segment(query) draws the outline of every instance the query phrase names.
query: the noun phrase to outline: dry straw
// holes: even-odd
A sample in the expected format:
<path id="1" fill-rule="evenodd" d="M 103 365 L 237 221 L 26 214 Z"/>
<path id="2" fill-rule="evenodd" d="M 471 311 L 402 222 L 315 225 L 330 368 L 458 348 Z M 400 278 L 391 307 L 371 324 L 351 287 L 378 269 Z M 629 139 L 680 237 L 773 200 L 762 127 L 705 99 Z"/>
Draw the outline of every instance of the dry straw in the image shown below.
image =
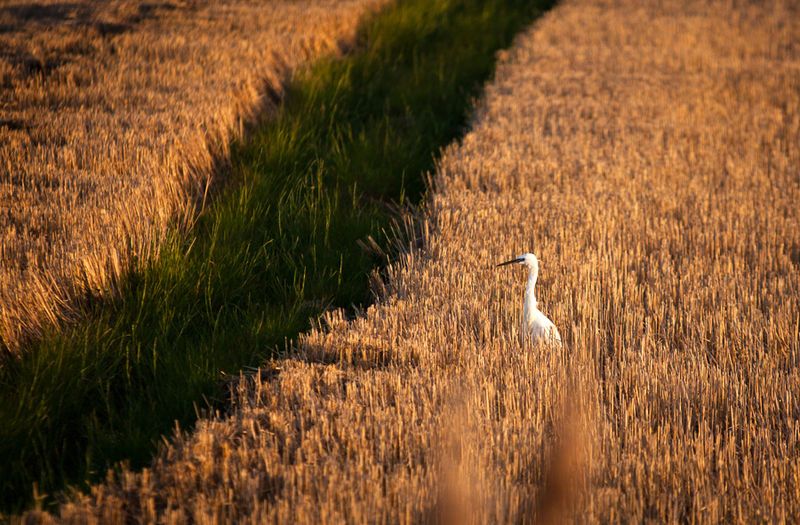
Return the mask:
<path id="1" fill-rule="evenodd" d="M 16 353 L 25 337 L 38 334 L 44 326 L 76 317 L 76 301 L 87 294 L 113 293 L 116 281 L 135 258 L 149 258 L 168 225 L 187 225 L 203 202 L 213 174 L 225 174 L 213 165 L 225 160 L 230 141 L 241 133 L 243 123 L 275 104 L 288 73 L 314 56 L 335 51 L 352 37 L 363 11 L 381 4 L 381 0 L 251 0 L 148 2 L 129 0 L 60 2 L 49 0 L 42 2 L 0 2 L 0 343 Z"/>
<path id="2" fill-rule="evenodd" d="M 330 314 L 327 326 L 303 337 L 295 357 L 269 366 L 280 368 L 243 382 L 237 407 L 229 418 L 201 421 L 193 433 L 177 437 L 147 471 L 124 473 L 61 508 L 61 520 L 96 522 L 418 523 L 424 521 L 493 523 L 560 522 L 574 512 L 577 522 L 800 522 L 800 180 L 800 13 L 795 3 L 576 1 L 562 3 L 522 37 L 505 57 L 464 141 L 447 149 L 436 176 L 436 190 L 423 225 L 424 250 L 411 252 L 388 271 L 386 300 L 350 324 Z M 522 347 L 517 334 L 524 275 L 491 270 L 491 264 L 534 246 L 541 259 L 540 303 L 566 339 L 563 350 Z"/>

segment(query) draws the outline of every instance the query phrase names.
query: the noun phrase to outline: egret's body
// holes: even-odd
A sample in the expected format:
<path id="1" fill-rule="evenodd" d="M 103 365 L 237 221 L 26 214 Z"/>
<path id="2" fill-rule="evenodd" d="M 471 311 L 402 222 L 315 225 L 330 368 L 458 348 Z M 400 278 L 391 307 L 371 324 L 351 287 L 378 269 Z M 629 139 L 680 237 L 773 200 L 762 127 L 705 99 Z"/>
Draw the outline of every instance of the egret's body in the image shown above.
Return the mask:
<path id="1" fill-rule="evenodd" d="M 525 292 L 523 312 L 523 333 L 535 342 L 541 341 L 561 344 L 561 337 L 553 322 L 539 310 L 535 292 L 535 288 L 539 271 L 539 261 L 533 253 L 526 253 L 516 258 L 497 265 L 501 266 L 515 263 L 524 265 L 529 269 L 529 274 Z"/>

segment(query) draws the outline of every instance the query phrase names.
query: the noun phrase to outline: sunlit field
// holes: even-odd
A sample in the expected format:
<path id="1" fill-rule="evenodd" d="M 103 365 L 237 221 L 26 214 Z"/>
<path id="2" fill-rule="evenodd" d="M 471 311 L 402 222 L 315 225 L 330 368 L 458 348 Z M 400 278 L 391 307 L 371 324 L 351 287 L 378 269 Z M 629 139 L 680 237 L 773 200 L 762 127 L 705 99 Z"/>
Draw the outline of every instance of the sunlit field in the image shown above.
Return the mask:
<path id="1" fill-rule="evenodd" d="M 385 3 L 378 0 L 280 0 L 261 2 L 252 0 L 148 2 L 138 0 L 13 2 L 0 0 L 0 238 L 0 354 L 18 354 L 27 339 L 40 337 L 49 327 L 80 319 L 80 303 L 89 295 L 107 296 L 118 291 L 120 279 L 135 262 L 152 256 L 169 228 L 190 225 L 221 177 L 230 144 L 256 116 L 273 111 L 288 74 L 313 58 L 339 51 L 351 41 L 361 15 Z"/>
<path id="2" fill-rule="evenodd" d="M 431 175 L 431 187 L 413 213 L 399 214 L 383 242 L 391 245 L 392 261 L 371 278 L 375 304 L 358 310 L 330 309 L 286 350 L 227 383 L 233 388 L 224 410 L 198 420 L 192 431 L 176 432 L 147 469 L 121 468 L 85 493 L 64 498 L 60 507 L 27 513 L 30 522 L 301 523 L 800 523 L 800 4 L 793 2 L 566 0 L 533 21 L 498 58 L 497 69 L 478 98 L 465 131 L 442 150 Z M 530 250 L 539 257 L 538 307 L 559 327 L 563 345 L 535 343 L 524 336 L 520 320 L 526 273 L 519 267 L 494 265 Z M 433 20 L 478 36 L 477 19 L 446 15 Z M 372 28 L 422 19 L 410 3 Z M 447 31 L 429 31 L 423 42 L 461 50 Z M 354 133 L 334 149 L 350 144 L 374 144 Z M 511 13 L 495 1 L 494 17 Z M 268 158 L 258 148 L 247 160 Z"/>

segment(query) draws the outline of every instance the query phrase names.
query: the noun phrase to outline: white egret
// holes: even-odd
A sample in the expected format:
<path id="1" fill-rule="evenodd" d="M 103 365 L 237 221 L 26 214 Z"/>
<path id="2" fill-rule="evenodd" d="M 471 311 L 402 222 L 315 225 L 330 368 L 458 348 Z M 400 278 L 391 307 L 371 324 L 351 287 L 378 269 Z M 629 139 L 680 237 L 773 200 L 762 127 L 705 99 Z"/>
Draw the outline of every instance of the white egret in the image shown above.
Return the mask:
<path id="1" fill-rule="evenodd" d="M 528 267 L 529 274 L 524 298 L 523 319 L 523 331 L 534 342 L 541 341 L 561 344 L 561 337 L 554 323 L 539 310 L 535 294 L 535 286 L 539 271 L 539 263 L 537 257 L 531 253 L 525 253 L 511 260 L 498 264 L 497 267 L 513 264 L 522 264 Z"/>

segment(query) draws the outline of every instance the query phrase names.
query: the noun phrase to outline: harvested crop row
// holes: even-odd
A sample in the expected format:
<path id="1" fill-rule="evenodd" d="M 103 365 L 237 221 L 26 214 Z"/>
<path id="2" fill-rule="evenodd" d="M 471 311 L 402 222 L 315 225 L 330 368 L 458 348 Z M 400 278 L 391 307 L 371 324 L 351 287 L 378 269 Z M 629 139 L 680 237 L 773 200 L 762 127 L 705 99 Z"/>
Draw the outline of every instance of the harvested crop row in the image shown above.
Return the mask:
<path id="1" fill-rule="evenodd" d="M 327 328 L 304 336 L 294 358 L 284 360 L 241 383 L 239 402 L 230 418 L 200 422 L 195 432 L 178 438 L 146 472 L 128 472 L 61 508 L 61 519 L 110 521 L 420 522 L 433 517 L 447 523 L 527 522 L 533 515 L 558 523 L 561 512 L 578 510 L 581 522 L 795 522 L 800 520 L 800 222 L 800 180 L 800 14 L 795 3 L 584 1 L 562 3 L 522 38 L 506 57 L 477 112 L 471 134 L 445 152 L 436 177 L 437 189 L 420 230 L 425 244 L 388 271 L 386 300 L 351 324 L 329 315 Z M 533 248 L 542 258 L 541 307 L 559 327 L 567 345 L 561 350 L 526 347 L 517 338 L 522 275 L 492 269 L 491 262 Z"/>
<path id="2" fill-rule="evenodd" d="M 43 327 L 75 316 L 74 300 L 88 294 L 105 294 L 134 258 L 148 258 L 168 224 L 189 222 L 205 196 L 215 161 L 225 160 L 230 141 L 239 134 L 243 123 L 274 103 L 289 72 L 308 59 L 333 51 L 353 37 L 358 20 L 365 11 L 384 3 L 379 0 L 227 1 L 119 2 L 35 2 L 0 5 L 0 98 L 0 334 L 0 345 L 13 353 L 25 337 L 38 334 Z"/>

